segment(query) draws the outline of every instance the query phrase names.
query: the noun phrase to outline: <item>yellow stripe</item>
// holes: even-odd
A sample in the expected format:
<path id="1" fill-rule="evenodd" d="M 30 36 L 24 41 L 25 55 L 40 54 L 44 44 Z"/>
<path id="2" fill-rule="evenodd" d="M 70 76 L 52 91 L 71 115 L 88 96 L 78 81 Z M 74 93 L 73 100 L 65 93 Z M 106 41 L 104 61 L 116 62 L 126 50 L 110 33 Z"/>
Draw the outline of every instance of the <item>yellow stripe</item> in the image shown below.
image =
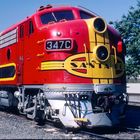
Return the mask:
<path id="1" fill-rule="evenodd" d="M 8 64 L 0 65 L 0 68 L 6 68 L 4 67 L 14 66 L 15 68 L 15 73 L 13 77 L 5 78 L 0 78 L 0 81 L 11 81 L 15 79 L 16 77 L 16 64 L 14 63 L 10 63 Z"/>
<path id="2" fill-rule="evenodd" d="M 69 57 L 65 60 L 64 61 L 60 61 L 42 62 L 41 65 L 41 70 L 65 70 L 74 75 L 83 77 L 88 78 L 92 78 L 94 83 L 99 83 L 99 81 L 102 83 L 111 83 L 111 80 L 108 79 L 117 78 L 123 75 L 124 71 L 124 65 L 122 60 L 118 57 L 117 60 L 117 64 L 115 65 L 109 64 L 112 62 L 113 64 L 114 60 L 114 56 L 112 54 L 110 57 L 107 61 L 101 64 L 100 62 L 99 64 L 95 57 L 91 57 L 93 56 L 93 53 L 88 53 L 90 61 L 87 64 L 85 59 L 85 61 L 83 60 L 81 61 L 76 59 L 81 58 L 85 58 L 85 53 L 81 53 L 83 54 L 77 54 Z M 81 72 L 77 70 L 85 70 L 85 72 Z M 116 71 L 121 71 L 118 73 L 116 73 Z M 93 59 L 94 61 L 91 60 Z"/>
<path id="3" fill-rule="evenodd" d="M 63 70 L 64 68 L 64 62 L 60 61 L 54 62 L 56 61 L 52 62 L 54 61 L 50 62 L 42 62 L 41 65 L 41 70 L 51 70 L 53 69 L 58 70 L 56 69 L 60 70 Z"/>
<path id="4" fill-rule="evenodd" d="M 0 68 L 12 66 L 16 67 L 16 64 L 14 63 L 10 63 L 8 64 L 0 65 Z"/>

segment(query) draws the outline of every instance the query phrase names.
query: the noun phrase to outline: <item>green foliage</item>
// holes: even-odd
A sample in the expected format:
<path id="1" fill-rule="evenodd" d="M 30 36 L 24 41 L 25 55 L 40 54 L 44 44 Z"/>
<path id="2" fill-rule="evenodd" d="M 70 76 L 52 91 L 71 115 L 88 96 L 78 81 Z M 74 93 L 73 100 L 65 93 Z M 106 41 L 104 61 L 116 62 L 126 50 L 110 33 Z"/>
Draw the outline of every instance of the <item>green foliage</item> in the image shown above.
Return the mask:
<path id="1" fill-rule="evenodd" d="M 126 73 L 128 77 L 128 78 L 132 78 L 132 77 L 136 79 L 139 74 L 140 76 L 140 0 L 137 1 L 137 6 L 135 7 L 130 7 L 130 8 L 127 15 L 123 15 L 121 20 L 120 21 L 110 22 L 110 24 L 113 24 L 115 28 L 119 31 L 122 36 L 124 43 L 126 46 Z"/>

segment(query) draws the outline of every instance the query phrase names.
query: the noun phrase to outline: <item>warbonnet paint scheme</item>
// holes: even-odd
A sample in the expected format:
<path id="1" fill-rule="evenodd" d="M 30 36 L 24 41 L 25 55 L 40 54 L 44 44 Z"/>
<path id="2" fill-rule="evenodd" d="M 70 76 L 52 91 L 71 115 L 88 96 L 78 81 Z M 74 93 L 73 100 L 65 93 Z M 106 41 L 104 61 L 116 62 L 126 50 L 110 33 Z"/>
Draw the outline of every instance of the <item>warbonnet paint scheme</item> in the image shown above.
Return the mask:
<path id="1" fill-rule="evenodd" d="M 0 105 L 16 109 L 21 113 L 27 115 L 27 117 L 34 119 L 38 121 L 47 119 L 61 122 L 66 127 L 75 128 L 86 127 L 115 126 L 120 124 L 120 119 L 124 114 L 127 101 L 125 73 L 125 65 L 124 60 L 125 50 L 120 34 L 106 23 L 104 19 L 80 7 L 62 6 L 54 7 L 50 5 L 42 6 L 36 11 L 36 13 L 17 24 L 14 25 L 0 33 Z"/>

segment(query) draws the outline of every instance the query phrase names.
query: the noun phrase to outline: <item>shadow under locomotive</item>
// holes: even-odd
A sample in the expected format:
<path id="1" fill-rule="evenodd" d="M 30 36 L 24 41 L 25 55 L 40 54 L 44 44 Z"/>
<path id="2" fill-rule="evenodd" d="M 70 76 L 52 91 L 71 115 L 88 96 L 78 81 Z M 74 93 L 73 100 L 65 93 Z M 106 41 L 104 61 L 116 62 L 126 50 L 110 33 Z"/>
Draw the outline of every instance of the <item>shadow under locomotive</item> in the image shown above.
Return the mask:
<path id="1" fill-rule="evenodd" d="M 105 128 L 94 128 L 91 130 L 90 129 L 90 133 L 92 130 L 92 132 L 100 134 L 112 134 L 120 132 L 124 132 L 128 131 L 127 128 L 130 128 L 130 130 L 139 130 L 140 128 L 140 106 L 135 106 L 129 105 L 127 106 L 126 107 L 126 111 L 125 118 L 122 119 L 121 126 L 117 128 L 118 127 L 111 128 L 107 127 L 109 128 L 105 127 L 107 128 L 103 127 Z"/>
<path id="2" fill-rule="evenodd" d="M 123 125 L 128 128 L 140 128 L 140 107 L 136 106 L 132 106 L 128 105 L 126 109 L 126 117 L 123 123 L 125 123 Z"/>

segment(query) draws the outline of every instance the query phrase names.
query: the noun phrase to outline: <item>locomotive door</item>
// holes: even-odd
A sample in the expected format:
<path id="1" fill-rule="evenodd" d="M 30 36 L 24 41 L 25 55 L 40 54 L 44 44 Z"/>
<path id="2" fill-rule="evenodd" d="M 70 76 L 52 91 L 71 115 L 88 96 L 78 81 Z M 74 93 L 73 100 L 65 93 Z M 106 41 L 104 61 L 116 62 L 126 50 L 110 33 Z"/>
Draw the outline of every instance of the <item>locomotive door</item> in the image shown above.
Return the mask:
<path id="1" fill-rule="evenodd" d="M 25 34 L 25 24 L 23 24 L 19 26 L 18 38 L 19 38 L 18 42 L 17 53 L 17 65 L 18 63 L 17 68 L 17 81 L 18 85 L 22 85 L 23 83 L 23 71 L 24 57 L 24 48 Z"/>

